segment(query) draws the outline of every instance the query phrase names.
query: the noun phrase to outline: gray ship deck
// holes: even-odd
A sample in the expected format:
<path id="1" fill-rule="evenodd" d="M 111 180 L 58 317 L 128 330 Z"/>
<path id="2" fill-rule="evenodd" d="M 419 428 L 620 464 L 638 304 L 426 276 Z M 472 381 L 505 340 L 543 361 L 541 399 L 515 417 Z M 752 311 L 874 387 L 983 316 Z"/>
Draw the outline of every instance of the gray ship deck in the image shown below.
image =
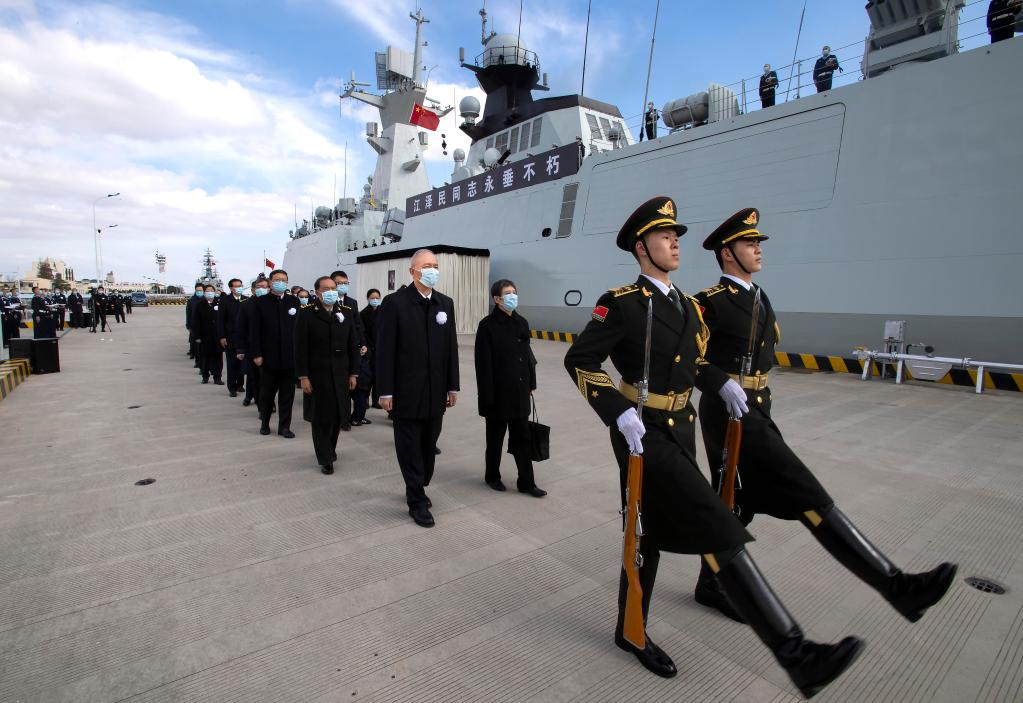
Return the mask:
<path id="1" fill-rule="evenodd" d="M 554 425 L 553 460 L 537 466 L 538 483 L 551 492 L 545 500 L 492 492 L 482 482 L 482 421 L 476 417 L 470 339 L 463 339 L 461 403 L 448 415 L 432 497 L 438 524 L 432 531 L 415 527 L 406 514 L 387 421 L 371 410 L 374 424 L 341 435 L 341 468 L 332 478 L 317 472 L 307 425 L 296 418 L 297 440 L 258 436 L 255 410 L 228 398 L 222 386 L 201 386 L 186 357 L 181 308 L 140 309 L 110 335 L 71 332 L 61 342 L 63 373 L 31 377 L 0 405 L 0 701 L 62 701 L 773 701 L 795 700 L 794 688 L 750 631 L 692 602 L 697 559 L 668 554 L 662 561 L 649 631 L 678 663 L 681 675 L 670 681 L 655 678 L 611 644 L 620 543 L 617 478 L 606 434 L 560 367 L 565 344 L 538 341 L 541 418 Z M 759 517 L 751 552 L 810 636 L 826 641 L 851 632 L 867 639 L 866 653 L 819 701 L 1011 701 L 1023 696 L 1023 499 L 1023 399 L 1017 394 L 972 394 L 968 389 L 863 383 L 851 375 L 777 373 L 778 424 L 843 506 L 880 546 L 907 569 L 924 569 L 946 558 L 960 562 L 960 576 L 988 576 L 1010 587 L 1006 595 L 989 595 L 957 582 L 946 599 L 915 626 L 907 623 L 829 558 L 801 526 Z M 147 476 L 158 480 L 146 488 L 132 485 Z"/>

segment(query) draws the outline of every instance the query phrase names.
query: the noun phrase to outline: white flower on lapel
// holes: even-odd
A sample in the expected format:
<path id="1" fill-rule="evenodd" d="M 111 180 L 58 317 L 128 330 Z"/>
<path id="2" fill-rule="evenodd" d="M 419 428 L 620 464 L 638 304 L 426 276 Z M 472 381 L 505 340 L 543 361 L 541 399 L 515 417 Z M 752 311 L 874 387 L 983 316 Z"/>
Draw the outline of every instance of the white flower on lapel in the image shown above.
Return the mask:
<path id="1" fill-rule="evenodd" d="M 343 313 L 337 311 L 336 316 L 337 318 L 339 323 L 343 323 L 345 319 Z"/>
<path id="2" fill-rule="evenodd" d="M 297 311 L 296 308 L 291 308 L 287 311 L 289 315 L 293 316 L 295 315 Z"/>
<path id="3" fill-rule="evenodd" d="M 447 321 L 447 317 L 446 312 L 442 311 L 437 313 L 436 320 L 439 325 L 444 325 Z"/>
<path id="4" fill-rule="evenodd" d="M 214 311 L 218 311 L 219 309 L 219 305 L 214 305 L 213 308 Z"/>

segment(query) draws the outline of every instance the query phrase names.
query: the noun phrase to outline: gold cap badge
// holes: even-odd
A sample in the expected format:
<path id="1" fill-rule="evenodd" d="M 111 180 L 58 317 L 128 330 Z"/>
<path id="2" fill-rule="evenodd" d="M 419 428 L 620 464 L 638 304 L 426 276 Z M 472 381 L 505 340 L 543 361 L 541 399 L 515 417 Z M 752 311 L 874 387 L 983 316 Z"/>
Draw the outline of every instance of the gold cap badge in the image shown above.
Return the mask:
<path id="1" fill-rule="evenodd" d="M 743 220 L 743 224 L 753 226 L 757 225 L 758 221 L 758 215 L 755 209 L 749 216 Z"/>
<path id="2" fill-rule="evenodd" d="M 656 211 L 668 217 L 675 218 L 676 215 L 673 203 L 671 200 L 667 200 L 663 206 Z"/>

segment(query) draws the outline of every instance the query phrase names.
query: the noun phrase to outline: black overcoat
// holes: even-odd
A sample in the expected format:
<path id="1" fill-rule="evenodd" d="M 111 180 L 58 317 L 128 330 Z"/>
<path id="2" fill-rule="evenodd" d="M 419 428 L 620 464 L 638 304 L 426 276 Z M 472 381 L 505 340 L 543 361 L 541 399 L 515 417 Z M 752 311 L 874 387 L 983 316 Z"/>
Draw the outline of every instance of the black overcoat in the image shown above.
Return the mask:
<path id="1" fill-rule="evenodd" d="M 83 310 L 83 296 L 79 293 L 75 292 L 68 296 L 68 308 L 75 313 L 81 313 Z"/>
<path id="2" fill-rule="evenodd" d="M 217 319 L 219 306 L 217 299 L 210 301 L 204 299 L 195 305 L 192 316 L 191 337 L 192 341 L 201 343 L 204 354 L 210 354 L 220 350 L 219 339 L 217 335 Z"/>
<path id="3" fill-rule="evenodd" d="M 242 299 L 236 299 L 232 293 L 223 293 L 219 299 L 219 313 L 217 319 L 217 333 L 218 339 L 226 339 L 230 348 L 236 349 L 240 346 L 244 347 L 240 340 L 239 329 L 239 318 L 241 311 Z"/>
<path id="4" fill-rule="evenodd" d="M 634 284 L 609 291 L 600 298 L 584 331 L 577 337 L 565 357 L 565 366 L 577 387 L 605 424 L 611 427 L 611 444 L 619 464 L 623 503 L 629 450 L 616 424 L 618 416 L 636 404 L 624 397 L 601 365 L 610 356 L 624 383 L 635 383 L 643 377 L 645 339 L 648 303 L 653 300 L 649 391 L 663 395 L 684 393 L 695 385 L 706 395 L 715 394 L 727 380 L 727 375 L 704 360 L 709 333 L 694 299 L 682 294 L 682 313 L 644 276 Z M 644 531 L 656 548 L 679 553 L 697 554 L 714 553 L 738 547 L 753 539 L 718 497 L 697 465 L 695 446 L 695 410 L 690 400 L 678 412 L 643 407 L 642 418 L 647 433 L 642 437 L 644 464 L 642 510 Z"/>
<path id="5" fill-rule="evenodd" d="M 250 359 L 263 357 L 262 363 L 265 368 L 273 370 L 293 369 L 295 365 L 294 356 L 294 330 L 301 304 L 297 297 L 286 291 L 281 297 L 270 293 L 254 300 L 254 306 L 249 315 L 249 343 L 247 352 Z"/>
<path id="6" fill-rule="evenodd" d="M 376 388 L 380 396 L 393 396 L 395 417 L 407 419 L 428 419 L 441 417 L 445 411 L 448 391 L 459 391 L 458 347 L 453 302 L 449 297 L 433 290 L 430 299 L 423 298 L 413 283 L 386 297 L 380 307 L 377 321 Z"/>
<path id="7" fill-rule="evenodd" d="M 761 390 L 746 389 L 749 413 L 742 418 L 743 431 L 738 469 L 742 487 L 736 489 L 736 503 L 741 508 L 740 519 L 747 525 L 756 513 L 764 513 L 783 519 L 798 519 L 806 510 L 820 510 L 831 505 L 833 500 L 812 473 L 786 443 L 779 429 L 771 417 L 772 392 L 769 385 Z M 727 373 L 738 375 L 741 360 L 748 352 L 755 293 L 722 276 L 720 283 L 697 294 L 696 298 L 704 308 L 704 319 L 711 332 L 706 359 Z M 712 482 L 716 485 L 729 414 L 725 405 L 717 394 L 703 394 L 700 399 L 699 416 Z M 770 300 L 761 289 L 762 308 L 754 348 L 752 371 L 754 376 L 767 374 L 773 366 L 775 347 L 782 335 Z"/>
<path id="8" fill-rule="evenodd" d="M 328 309 L 321 301 L 317 300 L 299 311 L 294 332 L 294 352 L 296 377 L 308 377 L 312 387 L 312 394 L 303 394 L 303 418 L 309 422 L 333 425 L 343 419 L 347 421 L 351 414 L 348 384 L 349 376 L 357 374 L 360 360 L 355 327 L 356 316 L 351 309 L 338 303 Z"/>
<path id="9" fill-rule="evenodd" d="M 536 389 L 535 365 L 530 347 L 530 335 L 528 322 L 516 313 L 509 315 L 496 305 L 492 312 L 479 323 L 475 339 L 475 366 L 478 394 L 478 408 L 480 416 L 503 421 L 526 418 L 531 412 L 530 392 Z"/>

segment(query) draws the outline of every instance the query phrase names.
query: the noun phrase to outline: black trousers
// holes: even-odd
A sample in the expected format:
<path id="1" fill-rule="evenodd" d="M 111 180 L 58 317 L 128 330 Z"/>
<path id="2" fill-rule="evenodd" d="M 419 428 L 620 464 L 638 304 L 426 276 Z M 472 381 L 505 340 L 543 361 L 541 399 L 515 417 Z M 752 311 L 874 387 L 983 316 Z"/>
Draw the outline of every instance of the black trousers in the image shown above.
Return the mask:
<path id="1" fill-rule="evenodd" d="M 92 331 L 96 330 L 97 325 L 99 325 L 101 331 L 106 331 L 108 326 L 106 322 L 106 316 L 104 312 L 99 314 L 94 314 L 93 319 Z M 198 361 L 195 365 L 198 366 Z"/>
<path id="2" fill-rule="evenodd" d="M 991 43 L 995 43 L 1001 41 L 1013 38 L 1014 34 L 1014 25 L 1010 24 L 1007 28 L 1000 28 L 989 31 Z"/>
<path id="3" fill-rule="evenodd" d="M 226 382 L 229 390 L 238 390 L 241 386 L 243 382 L 241 374 L 241 362 L 237 357 L 237 351 L 233 346 L 229 345 L 226 349 L 226 358 L 225 362 L 226 370 Z"/>
<path id="4" fill-rule="evenodd" d="M 259 368 L 254 365 L 247 356 L 241 363 L 241 367 L 245 382 L 245 398 L 257 401 L 257 407 L 260 399 L 260 373 Z"/>
<path id="5" fill-rule="evenodd" d="M 818 93 L 826 91 L 832 89 L 832 77 L 828 77 L 828 78 L 815 81 L 816 89 Z"/>
<path id="6" fill-rule="evenodd" d="M 278 417 L 278 431 L 290 430 L 295 392 L 295 369 L 270 369 L 260 366 L 260 391 L 259 410 L 264 426 L 268 426 L 273 405 L 276 397 Z"/>
<path id="7" fill-rule="evenodd" d="M 647 140 L 654 140 L 656 133 L 656 122 L 645 122 L 644 127 Z"/>
<path id="8" fill-rule="evenodd" d="M 115 315 L 115 319 L 118 323 L 122 322 L 126 322 L 124 309 L 115 309 L 114 313 Z"/>
<path id="9" fill-rule="evenodd" d="M 200 370 L 203 379 L 209 379 L 211 375 L 216 381 L 222 380 L 223 358 L 222 352 L 219 346 L 215 345 L 213 350 L 205 349 L 205 345 L 199 345 L 201 360 Z"/>
<path id="10" fill-rule="evenodd" d="M 72 310 L 70 314 L 70 324 L 72 328 L 81 328 L 83 325 L 83 314 L 81 310 Z"/>
<path id="11" fill-rule="evenodd" d="M 501 480 L 500 467 L 504 445 L 504 439 L 507 428 L 509 436 L 509 445 L 517 450 L 513 455 L 518 470 L 517 489 L 522 490 L 529 490 L 535 485 L 532 461 L 527 450 L 529 443 L 528 418 L 505 420 L 486 418 L 485 480 L 490 483 Z"/>
<path id="12" fill-rule="evenodd" d="M 360 421 L 364 420 L 369 404 L 369 397 L 370 391 L 367 389 L 361 389 L 357 388 L 352 394 L 353 408 L 351 416 L 351 421 Z"/>
<path id="13" fill-rule="evenodd" d="M 761 94 L 760 99 L 761 97 L 762 108 L 770 107 L 775 105 L 775 91 L 770 91 L 769 93 L 765 93 Z"/>
<path id="14" fill-rule="evenodd" d="M 311 431 L 314 449 L 317 461 L 321 465 L 333 462 L 341 426 L 340 419 L 333 424 L 329 424 L 314 422 L 311 423 Z"/>
<path id="15" fill-rule="evenodd" d="M 442 429 L 442 417 L 426 419 L 409 419 L 395 417 L 393 421 L 394 440 L 397 458 L 406 486 L 406 497 L 408 505 L 412 507 L 426 503 L 425 487 L 429 485 L 434 473 L 436 444 Z"/>
<path id="16" fill-rule="evenodd" d="M 66 315 L 66 309 L 62 309 L 57 313 L 58 317 L 58 323 L 57 328 L 59 332 L 64 330 Z"/>

